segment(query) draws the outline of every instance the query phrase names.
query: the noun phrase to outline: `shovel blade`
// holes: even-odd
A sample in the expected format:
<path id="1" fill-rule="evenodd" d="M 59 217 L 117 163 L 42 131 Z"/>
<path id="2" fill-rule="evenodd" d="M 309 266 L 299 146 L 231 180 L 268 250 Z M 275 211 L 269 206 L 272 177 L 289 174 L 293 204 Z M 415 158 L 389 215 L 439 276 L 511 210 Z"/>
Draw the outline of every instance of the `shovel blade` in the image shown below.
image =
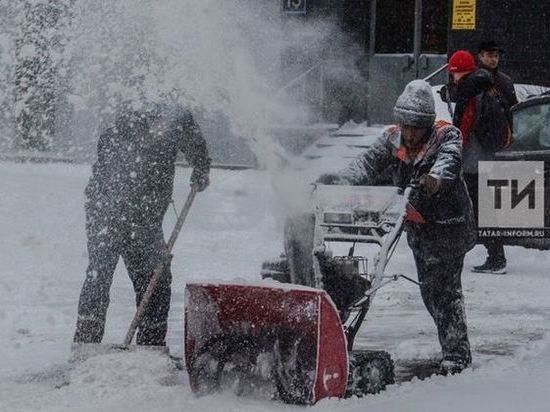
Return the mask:
<path id="1" fill-rule="evenodd" d="M 325 291 L 293 285 L 261 285 L 202 283 L 191 283 L 186 285 L 185 304 L 185 359 L 192 389 L 197 395 L 206 394 L 223 389 L 226 377 L 230 375 L 239 383 L 229 385 L 234 389 L 244 382 L 253 382 L 253 387 L 261 381 L 270 382 L 279 398 L 288 403 L 311 404 L 324 397 L 343 397 L 346 391 L 348 372 L 348 358 L 345 334 L 336 307 Z M 246 394 L 246 390 L 241 387 L 236 392 Z"/>
<path id="2" fill-rule="evenodd" d="M 69 360 L 70 363 L 83 362 L 91 357 L 111 354 L 115 353 L 119 353 L 141 351 L 148 351 L 157 352 L 169 356 L 170 354 L 168 346 L 129 345 L 119 344 L 95 343 L 73 343 L 71 346 L 71 356 Z"/>

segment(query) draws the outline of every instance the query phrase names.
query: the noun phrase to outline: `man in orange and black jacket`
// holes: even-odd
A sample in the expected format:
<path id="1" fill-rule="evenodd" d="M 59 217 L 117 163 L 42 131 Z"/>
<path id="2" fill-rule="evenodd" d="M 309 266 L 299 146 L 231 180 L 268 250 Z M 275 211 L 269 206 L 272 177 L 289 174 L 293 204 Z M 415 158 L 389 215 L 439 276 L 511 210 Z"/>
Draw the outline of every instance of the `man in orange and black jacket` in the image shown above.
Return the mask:
<path id="1" fill-rule="evenodd" d="M 391 170 L 394 185 L 404 188 L 412 181 L 417 181 L 421 184 L 409 201 L 422 217 L 421 221 L 408 220 L 406 224 L 407 239 L 415 259 L 422 298 L 437 327 L 442 353 L 441 372 L 455 374 L 471 364 L 471 359 L 461 282 L 464 256 L 474 245 L 476 240 L 472 206 L 462 174 L 462 141 L 459 129 L 445 122 L 435 122 L 435 105 L 431 87 L 423 80 L 414 80 L 407 85 L 394 107 L 394 116 L 398 124 L 387 129 L 382 137 L 365 151 L 345 169 L 335 174 L 322 175 L 317 182 L 324 184 L 375 185 L 383 171 Z"/>

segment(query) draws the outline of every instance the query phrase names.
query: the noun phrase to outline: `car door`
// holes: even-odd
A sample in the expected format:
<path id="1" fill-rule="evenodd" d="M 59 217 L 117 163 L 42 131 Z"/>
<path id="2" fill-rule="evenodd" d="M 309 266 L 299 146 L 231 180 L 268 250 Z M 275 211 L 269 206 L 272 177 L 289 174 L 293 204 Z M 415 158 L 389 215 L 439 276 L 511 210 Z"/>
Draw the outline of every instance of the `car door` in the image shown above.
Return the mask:
<path id="1" fill-rule="evenodd" d="M 514 141 L 509 148 L 496 154 L 496 161 L 512 161 L 517 162 L 538 161 L 543 163 L 543 167 L 534 169 L 534 175 L 544 175 L 544 227 L 538 228 L 538 236 L 530 236 L 528 231 L 525 236 L 514 236 L 505 238 L 505 244 L 518 245 L 534 248 L 550 249 L 550 120 L 550 96 L 540 96 L 531 98 L 515 106 L 512 110 L 514 125 Z M 544 232 L 544 236 L 539 235 Z"/>

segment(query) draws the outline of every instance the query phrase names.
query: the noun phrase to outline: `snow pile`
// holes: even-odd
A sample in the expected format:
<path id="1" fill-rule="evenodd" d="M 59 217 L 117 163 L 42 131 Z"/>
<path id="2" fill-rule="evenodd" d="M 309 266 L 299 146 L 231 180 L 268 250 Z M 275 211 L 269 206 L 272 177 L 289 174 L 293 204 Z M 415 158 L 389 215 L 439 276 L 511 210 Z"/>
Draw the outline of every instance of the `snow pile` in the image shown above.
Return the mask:
<path id="1" fill-rule="evenodd" d="M 163 387 L 183 384 L 182 380 L 170 359 L 161 353 L 145 351 L 118 353 L 115 349 L 114 353 L 95 356 L 75 365 L 68 375 L 67 385 L 59 388 L 63 391 L 75 393 L 81 391 L 91 398 L 112 398 L 117 401 L 122 401 L 127 394 L 123 392 L 130 390 L 138 393 L 151 390 L 162 390 Z"/>
<path id="2" fill-rule="evenodd" d="M 537 412 L 546 411 L 550 396 L 547 391 L 550 377 L 550 338 L 531 346 L 527 351 L 531 354 L 526 358 L 519 356 L 514 359 L 500 359 L 452 377 L 437 376 L 423 381 L 414 380 L 396 387 L 392 387 L 375 397 L 364 399 L 364 408 L 383 412 L 399 410 L 418 411 L 444 411 L 449 412 L 469 410 L 474 411 L 514 411 L 523 410 Z M 357 411 L 358 403 L 351 400 L 342 401 L 339 411 Z M 326 401 L 325 406 L 329 406 Z"/>

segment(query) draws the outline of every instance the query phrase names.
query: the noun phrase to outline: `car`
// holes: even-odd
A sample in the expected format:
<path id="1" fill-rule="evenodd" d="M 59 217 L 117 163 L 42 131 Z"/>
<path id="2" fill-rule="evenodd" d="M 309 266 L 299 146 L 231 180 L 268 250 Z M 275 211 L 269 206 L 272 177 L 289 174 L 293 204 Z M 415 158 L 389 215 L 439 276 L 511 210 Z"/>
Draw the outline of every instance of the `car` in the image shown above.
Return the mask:
<path id="1" fill-rule="evenodd" d="M 543 202 L 543 221 L 524 230 L 504 231 L 509 234 L 503 237 L 504 244 L 521 246 L 540 249 L 550 249 L 550 110 L 550 90 L 541 94 L 532 96 L 512 107 L 513 125 L 513 142 L 509 147 L 496 153 L 494 160 L 504 162 L 526 162 L 531 161 L 540 162 L 544 168 L 534 168 L 533 177 L 539 176 L 543 182 L 542 193 L 540 197 Z"/>
<path id="2" fill-rule="evenodd" d="M 550 249 L 550 88 L 536 85 L 520 84 L 515 84 L 516 94 L 520 102 L 511 108 L 513 123 L 513 140 L 511 145 L 495 154 L 495 161 L 502 162 L 516 162 L 537 161 L 544 162 L 544 170 L 540 170 L 544 177 L 543 193 L 541 197 L 544 201 L 544 221 L 535 225 L 531 224 L 527 227 L 503 227 L 495 226 L 478 228 L 479 238 L 495 236 L 500 237 L 505 245 L 514 245 L 545 250 Z M 442 85 L 432 86 L 432 89 L 436 103 L 436 112 L 438 118 L 450 121 L 454 105 L 449 106 L 441 101 L 438 92 Z M 512 225 L 507 221 L 508 226 Z"/>

